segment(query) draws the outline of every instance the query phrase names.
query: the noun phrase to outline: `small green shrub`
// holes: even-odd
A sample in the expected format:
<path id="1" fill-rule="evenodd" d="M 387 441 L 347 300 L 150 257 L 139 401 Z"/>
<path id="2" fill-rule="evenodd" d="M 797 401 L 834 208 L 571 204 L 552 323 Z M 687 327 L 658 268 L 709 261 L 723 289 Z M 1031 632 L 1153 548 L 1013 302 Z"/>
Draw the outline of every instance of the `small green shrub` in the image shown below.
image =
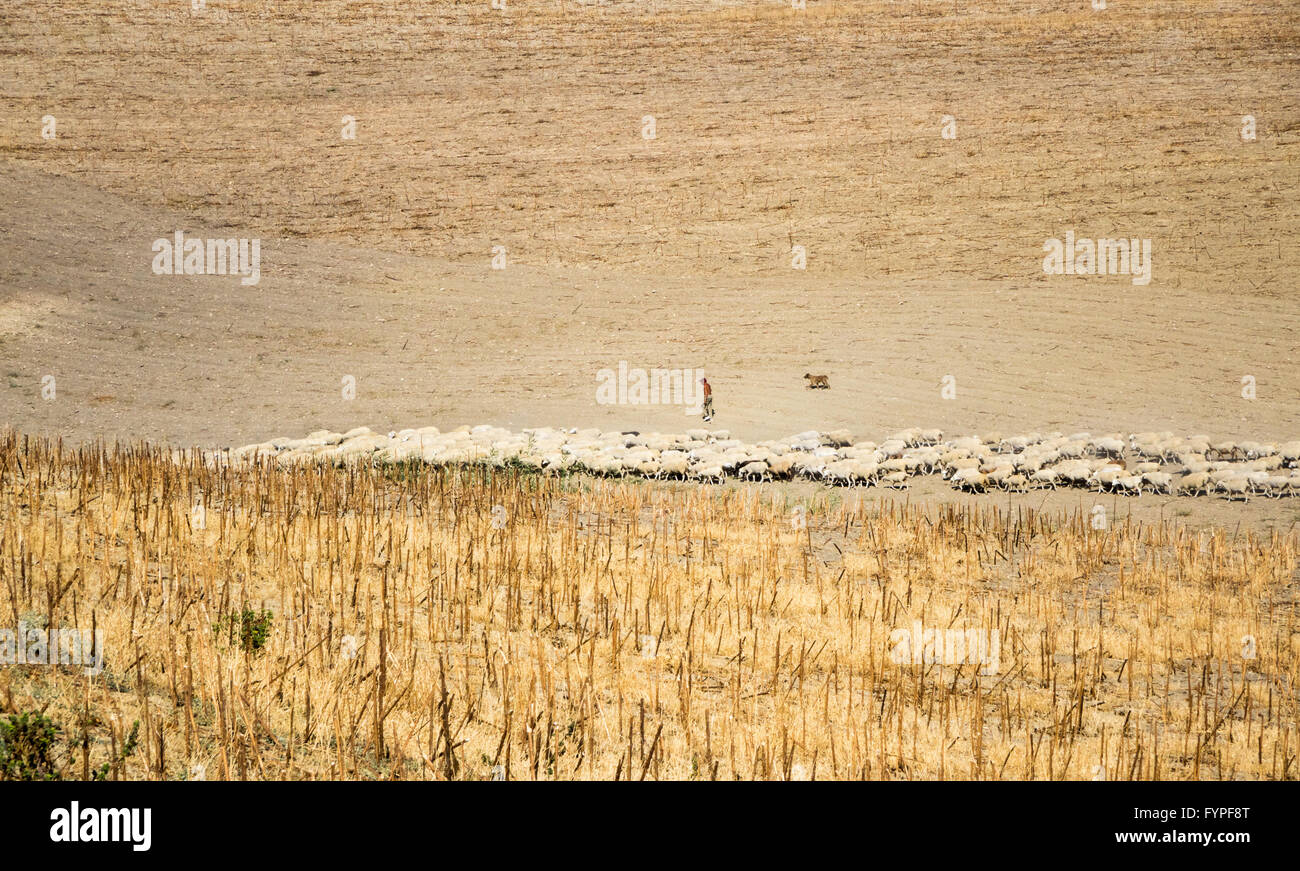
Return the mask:
<path id="1" fill-rule="evenodd" d="M 224 634 L 231 645 L 237 644 L 248 653 L 255 653 L 260 651 L 269 639 L 273 617 L 272 611 L 265 609 L 258 611 L 246 607 L 241 613 L 226 614 L 214 623 L 214 631 L 219 637 Z"/>
<path id="2" fill-rule="evenodd" d="M 135 720 L 129 734 L 126 738 L 121 749 L 116 758 L 105 763 L 98 769 L 91 772 L 91 779 L 95 781 L 106 781 L 110 773 L 121 766 L 127 758 L 134 754 L 138 746 L 139 720 Z"/>
<path id="3" fill-rule="evenodd" d="M 61 770 L 51 755 L 61 728 L 52 720 L 36 710 L 8 716 L 7 721 L 0 722 L 0 780 L 29 781 L 49 781 L 62 779 Z"/>

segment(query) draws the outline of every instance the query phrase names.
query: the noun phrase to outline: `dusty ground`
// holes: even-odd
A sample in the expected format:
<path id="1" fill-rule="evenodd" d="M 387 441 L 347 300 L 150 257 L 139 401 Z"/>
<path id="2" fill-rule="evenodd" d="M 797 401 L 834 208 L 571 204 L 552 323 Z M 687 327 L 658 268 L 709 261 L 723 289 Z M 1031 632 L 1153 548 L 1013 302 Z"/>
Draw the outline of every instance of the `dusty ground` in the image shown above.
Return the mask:
<path id="1" fill-rule="evenodd" d="M 678 409 L 597 406 L 595 372 L 618 365 L 704 368 L 717 389 L 718 425 L 751 439 L 840 426 L 870 438 L 913 424 L 963 432 L 1158 430 L 1278 440 L 1300 435 L 1296 290 L 1300 117 L 1296 70 L 1300 12 L 1291 2 L 1117 2 L 1104 13 L 1047 2 L 813 3 L 802 14 L 783 5 L 511 3 L 504 14 L 484 3 L 220 3 L 192 17 L 185 2 L 15 2 L 0 17 L 0 421 L 34 433 L 224 446 L 320 428 L 544 424 L 675 430 L 698 424 Z M 260 236 L 263 280 L 254 288 L 229 277 L 153 276 L 151 242 L 180 228 L 201 236 Z M 1137 287 L 1126 277 L 1044 277 L 1041 243 L 1066 232 L 1152 238 L 1155 278 Z M 803 372 L 828 372 L 831 391 L 805 391 Z M 1241 141 L 1240 117 L 1257 117 L 1258 141 Z M 790 269 L 790 245 L 807 246 L 807 270 Z M 341 116 L 357 118 L 357 139 L 340 138 Z M 942 115 L 956 117 L 957 139 L 940 137 Z M 489 268 L 496 244 L 508 249 L 506 270 Z M 57 139 L 40 138 L 44 115 L 57 117 Z M 1242 375 L 1257 379 L 1257 399 L 1241 397 Z M 356 399 L 343 400 L 339 381 L 356 376 Z M 656 139 L 641 137 L 643 115 L 656 116 Z M 941 399 L 943 376 L 956 377 L 956 399 Z M 55 376 L 56 398 L 41 399 L 43 376 Z"/>
<path id="2" fill-rule="evenodd" d="M 519 265 L 500 272 L 319 242 L 263 240 L 262 280 L 255 288 L 226 276 L 153 276 L 149 244 L 184 220 L 28 168 L 0 168 L 0 221 L 7 229 L 0 310 L 0 418 L 24 430 L 84 438 L 154 438 L 180 444 L 226 445 L 329 428 L 496 423 L 504 426 L 579 425 L 677 431 L 700 423 L 677 406 L 603 406 L 596 404 L 596 372 L 626 359 L 633 366 L 703 367 L 716 387 L 717 425 L 747 438 L 778 437 L 809 428 L 843 427 L 876 439 L 904 426 L 940 426 L 953 432 L 1171 429 L 1184 433 L 1283 439 L 1300 433 L 1296 340 L 1300 305 L 1289 299 L 1166 289 L 1153 306 L 1116 305 L 1112 288 L 1089 284 L 1021 289 L 1013 282 L 774 279 L 664 279 L 629 273 L 552 270 Z M 831 391 L 809 391 L 799 377 L 810 368 L 831 373 Z M 1238 377 L 1245 372 L 1257 377 L 1258 399 L 1243 400 Z M 41 400 L 41 378 L 55 375 L 56 399 Z M 956 399 L 941 399 L 943 375 L 956 378 Z M 357 378 L 356 399 L 342 399 L 341 378 Z"/>

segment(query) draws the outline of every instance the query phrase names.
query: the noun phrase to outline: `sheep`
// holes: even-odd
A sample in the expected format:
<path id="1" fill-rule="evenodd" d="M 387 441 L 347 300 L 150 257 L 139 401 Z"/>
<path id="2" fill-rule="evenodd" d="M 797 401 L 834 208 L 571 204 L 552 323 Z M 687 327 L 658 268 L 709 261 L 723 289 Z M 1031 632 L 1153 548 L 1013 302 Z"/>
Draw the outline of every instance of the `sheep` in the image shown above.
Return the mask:
<path id="1" fill-rule="evenodd" d="M 718 483 L 722 483 L 725 478 L 722 468 L 716 465 L 709 465 L 711 466 L 699 467 L 692 470 L 694 477 L 701 481 L 708 481 Z"/>
<path id="2" fill-rule="evenodd" d="M 1234 459 L 1240 459 L 1244 457 L 1241 450 L 1234 442 L 1228 441 L 1224 441 L 1213 444 L 1205 452 L 1208 460 L 1210 454 L 1214 454 L 1215 459 L 1222 459 L 1225 457 L 1230 457 Z"/>
<path id="3" fill-rule="evenodd" d="M 1239 447 L 1248 459 L 1255 459 L 1273 456 L 1277 453 L 1277 449 L 1275 445 L 1250 441 L 1244 441 Z"/>
<path id="4" fill-rule="evenodd" d="M 837 448 L 846 447 L 852 444 L 853 440 L 851 435 L 848 430 L 841 429 L 828 432 L 822 435 L 821 440 L 824 445 Z"/>
<path id="5" fill-rule="evenodd" d="M 908 473 L 921 472 L 928 473 L 933 471 L 939 462 L 939 453 L 935 450 L 927 448 L 918 450 L 903 457 Z"/>
<path id="6" fill-rule="evenodd" d="M 907 472 L 894 472 L 883 476 L 880 480 L 880 484 L 896 489 L 903 489 L 907 487 Z"/>
<path id="7" fill-rule="evenodd" d="M 918 428 L 910 428 L 896 433 L 890 437 L 889 441 L 899 441 L 904 443 L 908 447 L 913 446 L 917 443 L 921 435 L 921 430 Z"/>
<path id="8" fill-rule="evenodd" d="M 954 488 L 971 492 L 982 492 L 986 490 L 988 485 L 987 477 L 975 468 L 961 469 L 954 473 L 950 481 Z"/>
<path id="9" fill-rule="evenodd" d="M 727 472 L 732 472 L 749 463 L 756 460 L 747 453 L 743 451 L 728 450 L 723 453 L 719 459 L 719 463 Z"/>
<path id="10" fill-rule="evenodd" d="M 551 452 L 543 455 L 541 461 L 541 467 L 544 473 L 553 474 L 566 470 L 572 464 L 572 460 L 568 455 L 558 452 Z"/>
<path id="11" fill-rule="evenodd" d="M 793 469 L 793 472 L 802 476 L 815 479 L 821 477 L 821 472 L 827 464 L 826 460 L 821 458 L 814 458 L 810 457 L 806 458 L 801 457 L 796 459 Z"/>
<path id="12" fill-rule="evenodd" d="M 1150 471 L 1142 474 L 1142 478 L 1143 482 L 1151 487 L 1153 491 L 1167 494 L 1172 492 L 1172 488 L 1173 478 L 1172 474 L 1166 472 Z"/>
<path id="13" fill-rule="evenodd" d="M 1034 472 L 1030 477 L 1030 484 L 1035 487 L 1056 489 L 1059 475 L 1055 469 L 1041 469 Z"/>
<path id="14" fill-rule="evenodd" d="M 1025 472 L 1032 474 L 1042 468 L 1046 463 L 1045 458 L 1036 454 L 1032 454 L 1027 452 L 1016 457 L 1014 461 L 1014 466 L 1018 471 Z"/>
<path id="15" fill-rule="evenodd" d="M 710 449 L 698 449 L 690 451 L 688 455 L 692 466 L 710 466 L 717 465 L 721 467 L 723 460 L 721 454 Z"/>
<path id="16" fill-rule="evenodd" d="M 1067 483 L 1073 486 L 1086 487 L 1091 486 L 1094 469 L 1086 463 L 1079 461 L 1058 467 L 1058 472 L 1061 478 L 1065 479 Z"/>
<path id="17" fill-rule="evenodd" d="M 1142 446 L 1155 443 L 1158 439 L 1157 433 L 1151 432 L 1145 432 L 1143 433 L 1130 434 L 1129 439 L 1129 445 L 1131 449 L 1140 451 Z"/>
<path id="18" fill-rule="evenodd" d="M 587 454 L 579 454 L 577 458 L 578 463 L 592 474 L 598 476 L 613 476 L 619 474 L 622 470 L 621 463 L 616 459 L 608 457 L 598 453 L 589 453 Z"/>
<path id="19" fill-rule="evenodd" d="M 261 457 L 277 454 L 279 449 L 269 443 L 255 443 L 238 448 L 230 452 L 231 460 L 255 460 Z M 346 445 L 337 450 L 341 451 Z"/>
<path id="20" fill-rule="evenodd" d="M 853 483 L 854 469 L 857 463 L 851 460 L 842 460 L 828 463 L 820 470 L 822 479 L 839 485 L 848 485 Z"/>
<path id="21" fill-rule="evenodd" d="M 1073 459 L 1082 457 L 1086 451 L 1087 447 L 1087 443 L 1083 441 L 1068 440 L 1056 449 L 1061 457 Z"/>
<path id="22" fill-rule="evenodd" d="M 1140 497 L 1142 493 L 1143 476 L 1139 475 L 1126 475 L 1118 478 L 1115 482 L 1121 492 L 1127 494 L 1135 494 Z"/>
<path id="23" fill-rule="evenodd" d="M 1258 494 L 1274 499 L 1300 494 L 1300 440 L 1280 443 L 1211 441 L 1205 436 L 1178 437 L 1168 432 L 1091 435 L 1087 433 L 966 436 L 944 440 L 943 430 L 911 428 L 895 433 L 885 442 L 855 441 L 847 430 L 824 432 L 812 430 L 778 440 L 749 444 L 725 431 L 689 430 L 686 435 L 545 428 L 525 429 L 516 434 L 495 426 L 466 426 L 444 433 L 434 427 L 398 430 L 386 435 L 361 427 L 340 433 L 320 429 L 301 439 L 279 438 L 229 451 L 230 459 L 253 462 L 260 456 L 276 456 L 285 466 L 316 462 L 389 462 L 414 457 L 437 466 L 478 463 L 502 466 L 512 460 L 548 475 L 572 468 L 600 476 L 640 475 L 649 478 L 724 480 L 730 473 L 746 480 L 770 481 L 798 475 L 835 484 L 905 486 L 910 475 L 940 473 L 955 489 L 980 492 L 992 485 L 1011 490 L 1082 485 L 1099 491 L 1221 496 L 1242 500 Z"/>
<path id="24" fill-rule="evenodd" d="M 1267 478 L 1266 482 L 1266 487 L 1263 491 L 1264 495 L 1270 498 L 1279 498 L 1292 494 L 1292 489 L 1293 479 L 1287 476 L 1277 475 L 1272 475 Z"/>
<path id="25" fill-rule="evenodd" d="M 987 483 L 996 486 L 1004 486 L 1007 480 L 1015 474 L 1014 468 L 1009 465 L 1003 465 L 997 467 L 986 474 Z"/>
<path id="26" fill-rule="evenodd" d="M 1270 475 L 1265 471 L 1253 471 L 1247 473 L 1243 476 L 1247 483 L 1248 488 L 1253 492 L 1258 493 L 1266 493 L 1269 488 L 1268 482 Z"/>
<path id="27" fill-rule="evenodd" d="M 670 457 L 665 455 L 661 455 L 660 464 L 661 472 L 664 477 L 673 477 L 684 479 L 687 475 L 689 467 L 689 461 L 684 455 Z"/>
<path id="28" fill-rule="evenodd" d="M 1217 487 L 1218 491 L 1224 494 L 1224 498 L 1231 500 L 1239 498 L 1243 501 L 1248 502 L 1250 490 L 1248 481 L 1243 477 L 1233 477 L 1218 482 Z"/>
<path id="29" fill-rule="evenodd" d="M 1018 453 L 1026 449 L 1029 444 L 1028 438 L 1024 436 L 1018 436 L 1002 439 L 999 444 L 999 451 L 1006 453 Z"/>
<path id="30" fill-rule="evenodd" d="M 796 457 L 789 455 L 771 456 L 767 461 L 770 473 L 773 478 L 788 478 L 792 473 L 796 461 Z"/>
<path id="31" fill-rule="evenodd" d="M 1125 470 L 1121 466 L 1115 465 L 1106 465 L 1094 471 L 1091 477 L 1091 481 L 1095 484 L 1098 491 L 1107 490 L 1113 490 L 1118 480 L 1123 474 Z"/>
<path id="32" fill-rule="evenodd" d="M 1118 438 L 1103 437 L 1093 440 L 1092 445 L 1095 455 L 1100 456 L 1107 456 L 1115 458 L 1121 457 L 1124 451 L 1124 443 Z"/>
<path id="33" fill-rule="evenodd" d="M 962 470 L 967 469 L 978 471 L 981 465 L 980 460 L 975 458 L 961 458 L 953 461 L 946 465 L 943 477 L 947 479 L 955 477 L 956 473 Z"/>
<path id="34" fill-rule="evenodd" d="M 901 457 L 906 450 L 909 444 L 904 440 L 895 438 L 887 440 L 879 446 L 879 450 L 884 452 L 885 456 L 891 458 Z"/>
<path id="35" fill-rule="evenodd" d="M 657 479 L 662 475 L 662 465 L 658 460 L 652 459 L 641 459 L 634 467 L 635 471 L 643 477 Z"/>
<path id="36" fill-rule="evenodd" d="M 873 462 L 854 462 L 850 469 L 852 477 L 856 482 L 864 485 L 868 485 L 874 482 L 879 471 L 879 467 Z"/>
<path id="37" fill-rule="evenodd" d="M 1173 439 L 1162 443 L 1159 452 L 1159 459 L 1163 462 L 1172 462 L 1178 459 L 1184 451 L 1184 447 L 1181 440 Z"/>

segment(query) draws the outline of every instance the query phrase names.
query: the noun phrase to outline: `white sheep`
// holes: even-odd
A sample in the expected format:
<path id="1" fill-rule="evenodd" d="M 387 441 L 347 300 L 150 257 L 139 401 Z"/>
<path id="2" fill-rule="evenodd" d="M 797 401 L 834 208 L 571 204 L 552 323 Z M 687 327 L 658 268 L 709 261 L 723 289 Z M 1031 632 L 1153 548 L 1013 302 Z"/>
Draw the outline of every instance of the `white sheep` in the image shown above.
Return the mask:
<path id="1" fill-rule="evenodd" d="M 903 489 L 907 487 L 907 482 L 908 476 L 906 472 L 894 472 L 884 475 L 879 479 L 879 483 L 883 486 L 888 486 L 895 489 Z"/>
<path id="2" fill-rule="evenodd" d="M 1010 492 L 1024 492 L 1027 488 L 1027 478 L 1022 474 L 1016 473 L 1007 476 L 1001 480 L 1001 484 L 1002 488 Z"/>
<path id="3" fill-rule="evenodd" d="M 1092 445 L 1094 451 L 1097 456 L 1107 456 L 1117 458 L 1123 455 L 1125 445 L 1119 438 L 1109 437 L 1104 437 L 1093 440 Z"/>
<path id="4" fill-rule="evenodd" d="M 879 450 L 883 452 L 887 458 L 900 458 L 909 446 L 904 440 L 892 439 L 884 442 L 880 445 Z"/>
<path id="5" fill-rule="evenodd" d="M 797 457 L 790 455 L 771 456 L 767 461 L 771 475 L 775 478 L 788 478 L 792 474 Z"/>
<path id="6" fill-rule="evenodd" d="M 1263 491 L 1264 495 L 1270 498 L 1278 498 L 1292 494 L 1292 489 L 1293 479 L 1288 476 L 1280 475 L 1270 475 L 1266 481 L 1266 486 Z"/>
<path id="7" fill-rule="evenodd" d="M 1030 483 L 1035 487 L 1056 489 L 1059 476 L 1057 471 L 1053 469 L 1041 469 L 1034 472 L 1030 477 Z"/>
<path id="8" fill-rule="evenodd" d="M 847 430 L 840 429 L 828 432 L 822 435 L 821 440 L 825 445 L 832 447 L 847 447 L 853 443 L 852 434 Z"/>
<path id="9" fill-rule="evenodd" d="M 850 473 L 855 483 L 868 485 L 874 482 L 880 470 L 878 465 L 873 462 L 865 462 L 860 461 L 854 462 L 850 469 Z"/>
<path id="10" fill-rule="evenodd" d="M 961 469 L 954 473 L 950 481 L 954 488 L 972 492 L 982 492 L 986 490 L 988 485 L 987 477 L 975 468 Z"/>
<path id="11" fill-rule="evenodd" d="M 1232 500 L 1239 499 L 1248 502 L 1250 490 L 1249 483 L 1245 478 L 1240 476 L 1228 478 L 1217 483 L 1217 487 L 1218 491 L 1224 494 L 1225 498 Z"/>
<path id="12" fill-rule="evenodd" d="M 1141 475 L 1122 475 L 1116 479 L 1115 484 L 1119 491 L 1126 494 L 1141 496 L 1142 492 L 1143 478 Z"/>
<path id="13" fill-rule="evenodd" d="M 854 467 L 858 464 L 854 460 L 841 460 L 840 461 L 830 462 L 820 469 L 820 475 L 823 480 L 842 485 L 849 485 L 853 483 Z"/>
<path id="14" fill-rule="evenodd" d="M 1152 488 L 1153 492 L 1163 493 L 1167 494 L 1172 492 L 1173 477 L 1171 473 L 1155 471 L 1143 472 L 1141 476 L 1144 483 Z"/>
<path id="15" fill-rule="evenodd" d="M 1231 441 L 1223 441 L 1211 445 L 1205 452 L 1208 460 L 1210 453 L 1215 454 L 1215 459 L 1221 459 L 1228 457 L 1239 459 L 1243 456 L 1242 452 L 1236 443 Z"/>
<path id="16" fill-rule="evenodd" d="M 1010 465 L 1001 465 L 986 473 L 986 478 L 987 484 L 1001 487 L 1005 485 L 1008 479 L 1012 477 L 1015 473 L 1014 467 Z"/>
<path id="17" fill-rule="evenodd" d="M 1111 464 L 1105 464 L 1094 470 L 1091 481 L 1096 485 L 1098 490 L 1113 490 L 1120 477 L 1124 477 L 1126 470 L 1122 466 Z"/>
<path id="18" fill-rule="evenodd" d="M 661 471 L 664 477 L 672 477 L 684 479 L 687 476 L 689 468 L 689 459 L 684 455 L 674 456 L 670 457 L 666 455 L 661 455 L 660 463 Z"/>

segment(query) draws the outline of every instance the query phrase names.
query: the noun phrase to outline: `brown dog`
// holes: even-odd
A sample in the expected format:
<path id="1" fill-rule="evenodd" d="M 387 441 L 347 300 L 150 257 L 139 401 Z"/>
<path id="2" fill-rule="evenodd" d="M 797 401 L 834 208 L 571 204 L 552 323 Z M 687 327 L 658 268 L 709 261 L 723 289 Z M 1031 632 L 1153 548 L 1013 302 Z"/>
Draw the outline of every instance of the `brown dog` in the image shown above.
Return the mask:
<path id="1" fill-rule="evenodd" d="M 805 374 L 803 377 L 809 382 L 808 389 L 829 389 L 829 381 L 827 375 L 819 375 Z"/>

